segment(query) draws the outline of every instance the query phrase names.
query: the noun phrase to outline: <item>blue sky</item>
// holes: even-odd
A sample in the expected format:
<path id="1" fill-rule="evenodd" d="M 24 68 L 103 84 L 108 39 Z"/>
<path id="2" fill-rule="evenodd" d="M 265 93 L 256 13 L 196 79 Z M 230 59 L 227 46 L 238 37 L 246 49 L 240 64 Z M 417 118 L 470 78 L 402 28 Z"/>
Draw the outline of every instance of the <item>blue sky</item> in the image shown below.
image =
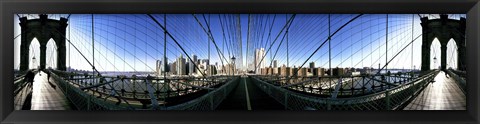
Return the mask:
<path id="1" fill-rule="evenodd" d="M 95 51 L 92 47 L 92 14 L 71 14 L 67 31 L 67 38 L 80 50 L 77 51 L 67 44 L 67 65 L 79 69 L 91 70 L 91 66 L 86 61 L 92 61 L 95 57 L 95 66 L 101 71 L 155 71 L 155 60 L 163 58 L 164 34 L 162 29 L 150 18 L 144 14 L 94 14 L 94 41 Z M 250 14 L 250 32 L 248 32 L 248 14 L 233 15 L 229 14 L 197 14 L 196 16 L 202 25 L 207 28 L 206 20 L 209 24 L 214 40 L 227 59 L 234 55 L 238 58 L 240 48 L 243 55 L 243 63 L 238 59 L 237 65 L 243 67 L 252 62 L 254 49 L 263 48 L 267 51 L 272 43 L 273 44 L 264 61 L 270 65 L 271 57 L 279 50 L 275 58 L 280 65 L 287 64 L 287 40 L 288 38 L 289 66 L 298 66 L 304 63 L 307 59 L 328 37 L 328 14 L 297 14 L 294 19 L 289 29 L 288 36 L 283 37 L 286 31 L 282 29 L 292 14 Z M 366 14 L 351 22 L 332 37 L 331 44 L 332 67 L 373 67 L 377 68 L 379 63 L 383 66 L 386 60 L 389 60 L 413 39 L 421 34 L 420 20 L 417 14 L 389 14 L 388 23 L 388 46 L 386 46 L 386 14 Z M 217 63 L 221 64 L 216 48 L 192 14 L 167 14 L 166 28 L 191 57 L 193 53 L 200 59 L 208 59 L 208 45 L 210 45 L 210 52 L 211 64 Z M 421 37 L 413 42 L 413 52 L 411 46 L 402 52 L 389 64 L 388 68 L 411 68 L 414 64 L 418 70 L 420 63 L 420 55 Z M 315 62 L 317 67 L 323 67 L 328 68 L 329 64 L 328 47 L 328 42 L 320 48 L 304 66 L 305 68 L 311 62 Z M 330 29 L 332 33 L 358 14 L 331 14 L 330 19 Z M 169 63 L 182 54 L 185 55 L 178 45 L 167 35 L 167 55 Z M 54 54 L 55 44 L 51 41 L 47 46 L 47 66 L 55 66 L 55 57 L 48 57 Z M 15 69 L 19 64 L 19 53 L 20 37 L 15 39 Z M 33 41 L 31 47 L 31 57 L 36 56 L 39 61 L 38 43 Z M 163 26 L 164 14 L 152 14 Z M 15 35 L 19 35 L 18 17 L 15 17 Z M 454 52 L 455 45 L 449 45 L 449 51 Z M 465 15 L 451 15 L 451 18 L 465 17 Z M 454 65 L 455 60 L 448 58 L 450 65 Z M 58 18 L 67 15 L 50 15 Z M 85 60 L 79 53 L 83 53 L 87 58 Z M 441 52 L 436 52 L 438 61 Z M 252 44 L 247 46 L 247 41 Z M 247 47 L 249 51 L 247 56 Z"/>

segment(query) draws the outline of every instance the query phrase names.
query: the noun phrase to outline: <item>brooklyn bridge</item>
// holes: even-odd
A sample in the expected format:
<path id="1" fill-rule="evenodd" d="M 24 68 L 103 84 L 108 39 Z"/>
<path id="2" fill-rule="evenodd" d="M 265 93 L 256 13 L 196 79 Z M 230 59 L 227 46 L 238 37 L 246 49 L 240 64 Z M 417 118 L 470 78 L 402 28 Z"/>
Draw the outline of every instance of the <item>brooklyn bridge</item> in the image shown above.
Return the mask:
<path id="1" fill-rule="evenodd" d="M 466 17 L 461 14 L 16 14 L 15 33 L 14 104 L 16 110 L 466 110 L 466 39 L 465 35 Z"/>

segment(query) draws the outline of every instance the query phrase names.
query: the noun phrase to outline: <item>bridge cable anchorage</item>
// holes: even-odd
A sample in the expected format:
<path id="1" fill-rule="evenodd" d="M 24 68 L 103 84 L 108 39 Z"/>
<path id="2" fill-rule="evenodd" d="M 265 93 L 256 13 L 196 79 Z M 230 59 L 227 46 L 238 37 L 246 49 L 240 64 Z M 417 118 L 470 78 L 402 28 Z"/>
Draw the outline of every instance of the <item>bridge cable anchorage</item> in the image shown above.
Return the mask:
<path id="1" fill-rule="evenodd" d="M 151 14 L 147 14 L 151 19 L 155 21 L 156 24 L 157 22 L 157 25 L 161 27 L 172 40 L 177 44 L 188 58 L 189 58 L 190 62 L 192 62 L 197 69 L 200 70 L 200 69 L 197 64 L 196 65 L 188 54 L 184 49 L 178 42 L 168 31 L 169 30 L 165 30 L 167 29 L 155 19 Z M 203 77 L 206 78 L 206 74 L 204 72 L 200 71 Z"/>

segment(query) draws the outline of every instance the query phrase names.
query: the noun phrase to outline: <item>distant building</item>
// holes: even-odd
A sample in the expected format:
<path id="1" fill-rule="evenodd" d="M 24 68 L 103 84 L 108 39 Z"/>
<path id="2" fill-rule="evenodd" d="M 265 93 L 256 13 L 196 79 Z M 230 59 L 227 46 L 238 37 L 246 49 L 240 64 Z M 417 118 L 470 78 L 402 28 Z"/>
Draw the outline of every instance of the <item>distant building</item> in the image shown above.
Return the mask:
<path id="1" fill-rule="evenodd" d="M 298 76 L 302 77 L 306 77 L 307 75 L 307 68 L 299 68 L 298 71 Z"/>
<path id="2" fill-rule="evenodd" d="M 234 64 L 227 64 L 225 67 L 225 74 L 230 75 L 231 75 L 235 72 L 234 68 L 235 69 L 233 65 Z"/>
<path id="3" fill-rule="evenodd" d="M 273 63 L 273 68 L 277 68 L 277 60 L 274 60 Z"/>
<path id="4" fill-rule="evenodd" d="M 195 74 L 197 70 L 196 69 L 195 65 L 198 63 L 196 63 L 197 61 L 197 56 L 193 54 L 192 56 L 193 62 L 189 62 L 189 74 L 191 75 Z"/>
<path id="5" fill-rule="evenodd" d="M 177 73 L 177 62 L 176 61 L 170 64 L 170 67 L 171 71 L 170 69 L 171 74 L 176 75 Z"/>
<path id="6" fill-rule="evenodd" d="M 290 76 L 290 67 L 286 67 L 284 64 L 280 69 L 280 73 L 281 71 L 280 75 L 283 76 Z"/>
<path id="7" fill-rule="evenodd" d="M 168 58 L 166 57 L 165 56 L 162 64 L 160 68 L 160 70 L 163 76 L 163 73 L 165 73 L 169 72 L 170 68 L 170 66 L 168 64 Z"/>
<path id="8" fill-rule="evenodd" d="M 315 68 L 314 67 L 313 76 L 323 77 L 325 74 L 325 69 L 323 68 Z"/>
<path id="9" fill-rule="evenodd" d="M 274 73 L 273 74 L 274 68 L 270 67 L 268 67 L 267 70 L 268 75 L 273 75 Z"/>
<path id="10" fill-rule="evenodd" d="M 277 74 L 280 75 L 281 75 L 282 71 L 281 73 L 282 67 L 277 67 Z"/>
<path id="11" fill-rule="evenodd" d="M 190 63 L 188 60 L 188 58 L 186 58 L 186 62 L 184 68 L 185 66 L 185 75 L 189 75 L 190 73 L 190 69 L 189 69 L 191 61 Z"/>
<path id="12" fill-rule="evenodd" d="M 279 75 L 279 72 L 280 68 L 276 67 L 274 67 L 273 70 L 273 75 Z"/>
<path id="13" fill-rule="evenodd" d="M 265 68 L 265 61 L 262 61 L 262 59 L 265 55 L 265 51 L 264 48 L 259 48 L 261 49 L 256 49 L 255 52 L 255 56 L 254 60 L 255 58 L 254 63 L 255 63 L 254 66 L 259 66 L 255 68 L 258 69 Z M 257 73 L 258 75 L 258 70 Z"/>
<path id="14" fill-rule="evenodd" d="M 185 58 L 184 60 L 183 55 L 179 55 L 181 56 L 177 59 L 176 63 L 177 61 L 176 72 L 177 70 L 177 75 L 186 75 L 186 69 Z"/>
<path id="15" fill-rule="evenodd" d="M 314 71 L 315 66 L 315 62 L 312 62 L 310 63 L 309 64 L 310 69 L 309 67 L 308 72 L 313 73 Z"/>
<path id="16" fill-rule="evenodd" d="M 293 76 L 298 76 L 298 67 L 297 69 L 294 65 L 294 67 L 290 69 L 290 75 Z"/>
<path id="17" fill-rule="evenodd" d="M 162 69 L 161 71 L 162 65 L 162 61 L 161 60 L 157 60 L 156 63 L 155 70 L 156 68 L 156 73 L 157 77 L 158 75 L 162 75 Z"/>
<path id="18" fill-rule="evenodd" d="M 339 68 L 337 67 L 332 69 L 333 73 L 333 76 L 344 76 L 345 74 L 345 69 L 343 68 Z"/>
<path id="19" fill-rule="evenodd" d="M 217 73 L 215 65 L 208 65 L 207 68 L 208 72 L 207 70 L 207 75 L 216 75 Z"/>
<path id="20" fill-rule="evenodd" d="M 371 74 L 373 72 L 373 68 L 369 67 L 363 67 L 363 68 L 360 72 L 363 74 Z"/>

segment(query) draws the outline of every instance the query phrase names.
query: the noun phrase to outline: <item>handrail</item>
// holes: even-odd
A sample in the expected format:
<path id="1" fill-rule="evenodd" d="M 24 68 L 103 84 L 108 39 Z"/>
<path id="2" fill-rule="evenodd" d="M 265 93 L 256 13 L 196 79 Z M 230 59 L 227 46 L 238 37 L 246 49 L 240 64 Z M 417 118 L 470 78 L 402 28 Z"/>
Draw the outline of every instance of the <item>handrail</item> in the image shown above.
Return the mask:
<path id="1" fill-rule="evenodd" d="M 87 87 L 81 88 L 74 86 L 70 83 L 54 73 L 52 73 L 52 77 L 56 80 L 58 80 L 58 85 L 62 91 L 67 97 L 78 109 L 83 110 L 143 110 L 130 105 L 126 106 L 112 103 L 104 100 L 107 98 L 97 98 L 93 95 L 87 93 L 82 90 L 89 88 Z M 153 103 L 152 102 L 153 110 L 183 110 L 187 109 L 198 110 L 205 110 L 205 108 L 213 109 L 221 103 L 226 97 L 233 89 L 237 85 L 232 85 L 236 82 L 238 82 L 238 77 L 232 79 L 218 88 L 205 88 L 210 91 L 210 92 L 187 102 L 183 103 L 173 106 L 165 107 L 167 106 L 158 106 L 158 103 Z M 149 99 L 153 102 L 157 100 L 156 96 L 152 96 L 153 94 L 153 87 L 152 82 L 147 81 L 143 83 L 149 83 L 150 85 L 146 87 L 151 89 L 148 90 L 151 98 Z M 104 85 L 107 84 L 113 84 L 110 82 L 115 82 L 121 79 L 117 78 L 105 83 L 100 83 Z M 204 106 L 205 100 L 210 101 L 211 104 L 208 104 L 208 108 Z M 223 76 L 221 77 L 215 77 L 223 80 L 230 78 L 227 76 Z M 102 86 L 97 84 L 89 87 Z M 205 89 L 204 87 L 196 87 L 194 88 Z M 178 83 L 183 85 L 187 85 L 189 84 L 183 83 Z M 62 74 L 67 74 L 64 72 L 59 72 Z M 84 76 L 83 74 L 78 76 Z"/>
<path id="2" fill-rule="evenodd" d="M 389 110 L 398 109 L 404 104 L 411 99 L 421 91 L 428 83 L 430 81 L 440 72 L 436 70 L 415 79 L 406 84 L 403 84 L 393 88 L 367 95 L 355 97 L 347 98 L 327 98 L 303 94 L 291 91 L 281 87 L 275 86 L 259 79 L 254 76 L 250 76 L 250 77 L 261 83 L 253 83 L 260 87 L 259 88 L 279 102 L 284 105 L 286 109 L 301 109 L 310 108 L 332 110 L 342 110 L 346 109 L 359 110 Z"/>

